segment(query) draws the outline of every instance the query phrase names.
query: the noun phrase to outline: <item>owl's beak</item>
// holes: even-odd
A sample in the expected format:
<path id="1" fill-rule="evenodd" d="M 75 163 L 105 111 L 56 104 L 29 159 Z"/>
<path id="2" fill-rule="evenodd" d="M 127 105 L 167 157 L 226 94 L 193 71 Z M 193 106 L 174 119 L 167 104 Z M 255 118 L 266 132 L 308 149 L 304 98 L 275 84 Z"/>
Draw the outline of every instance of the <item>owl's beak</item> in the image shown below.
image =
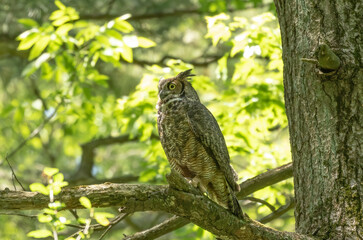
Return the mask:
<path id="1" fill-rule="evenodd" d="M 160 99 L 163 100 L 167 95 L 167 91 L 163 90 L 162 89 L 159 93 Z"/>

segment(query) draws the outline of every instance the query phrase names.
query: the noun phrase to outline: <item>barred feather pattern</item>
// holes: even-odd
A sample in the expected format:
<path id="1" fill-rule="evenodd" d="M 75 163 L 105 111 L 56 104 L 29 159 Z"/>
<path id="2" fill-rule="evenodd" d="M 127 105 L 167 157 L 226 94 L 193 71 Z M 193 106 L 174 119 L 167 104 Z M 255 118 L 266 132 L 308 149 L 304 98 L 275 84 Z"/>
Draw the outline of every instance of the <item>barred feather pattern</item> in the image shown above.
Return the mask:
<path id="1" fill-rule="evenodd" d="M 174 78 L 168 79 L 164 79 L 159 82 L 159 100 L 157 105 L 158 111 L 158 129 L 162 145 L 171 167 L 177 171 L 191 182 L 195 186 L 208 195 L 215 202 L 228 209 L 238 217 L 242 217 L 242 211 L 235 196 L 234 192 L 239 190 L 239 186 L 236 182 L 238 176 L 229 163 L 229 157 L 224 138 L 215 119 L 205 106 L 200 103 L 199 98 L 189 82 L 185 80 L 186 76 L 191 76 L 190 71 L 186 73 L 181 73 Z M 170 83 L 176 84 L 175 91 L 167 90 Z"/>

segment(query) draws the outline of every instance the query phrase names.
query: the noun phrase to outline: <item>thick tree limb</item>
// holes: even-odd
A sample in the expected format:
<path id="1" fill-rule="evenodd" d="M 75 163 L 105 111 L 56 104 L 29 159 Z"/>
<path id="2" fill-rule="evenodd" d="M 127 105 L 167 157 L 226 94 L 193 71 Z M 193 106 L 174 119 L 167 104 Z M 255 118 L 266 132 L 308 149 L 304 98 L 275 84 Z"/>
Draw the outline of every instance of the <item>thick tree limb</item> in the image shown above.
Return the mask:
<path id="1" fill-rule="evenodd" d="M 274 169 L 268 171 L 258 175 L 255 177 L 247 180 L 240 184 L 241 191 L 237 194 L 238 199 L 241 199 L 256 191 L 279 182 L 287 179 L 293 176 L 292 165 L 292 163 L 289 163 Z"/>
<path id="2" fill-rule="evenodd" d="M 148 208 L 143 209 L 139 209 L 135 207 L 138 204 L 135 198 L 126 194 L 135 191 L 140 191 L 145 194 L 138 196 L 142 199 L 148 199 L 150 195 L 154 196 L 160 193 L 165 193 L 170 189 L 165 186 L 141 185 L 136 185 L 106 184 L 101 185 L 83 186 L 75 187 L 70 189 L 65 189 L 60 196 L 62 201 L 66 203 L 68 208 L 82 208 L 78 201 L 79 197 L 86 196 L 91 199 L 93 206 L 98 207 L 118 206 L 122 205 L 122 198 L 118 195 L 133 199 L 129 204 L 132 208 L 126 206 L 126 211 L 134 212 L 132 211 L 153 210 Z M 48 198 L 40 194 L 27 192 L 22 192 L 0 191 L 0 209 L 40 209 L 46 207 L 48 202 Z M 241 200 L 244 196 L 260 189 L 286 179 L 290 176 L 291 163 L 290 163 L 280 167 L 261 174 L 253 178 L 246 181 L 241 184 L 241 191 L 238 195 Z M 273 220 L 287 211 L 281 211 L 285 208 L 280 208 L 271 214 L 260 220 L 266 222 Z M 89 144 L 94 147 L 108 143 L 120 141 L 112 138 L 107 140 L 96 140 Z M 187 188 L 183 189 L 176 181 L 172 181 L 174 188 L 178 188 L 191 193 L 191 189 Z M 159 231 L 160 235 L 162 230 L 158 230 L 158 226 L 156 226 L 151 229 L 143 231 L 144 234 L 150 234 L 154 231 Z M 174 220 L 170 223 L 164 222 L 162 228 L 164 229 L 173 228 Z M 111 191 L 112 196 L 107 196 L 107 191 Z M 72 195 L 72 189 L 79 195 Z M 70 199 L 71 201 L 65 202 L 65 199 Z M 198 196 L 198 191 L 193 194 Z M 120 192 L 115 190 L 121 188 Z M 294 206 L 291 204 L 288 209 Z"/>
<path id="3" fill-rule="evenodd" d="M 312 239 L 295 233 L 282 232 L 266 227 L 259 223 L 250 219 L 243 220 L 239 219 L 229 212 L 206 197 L 172 189 L 166 186 L 135 184 L 103 184 L 99 185 L 81 186 L 64 189 L 56 198 L 66 204 L 66 209 L 70 209 L 83 208 L 79 201 L 79 197 L 87 196 L 95 207 L 124 206 L 123 212 L 128 213 L 139 211 L 164 211 L 184 218 L 205 229 L 218 236 L 225 237 L 229 239 Z M 39 193 L 16 191 L 0 191 L 0 209 L 7 210 L 24 209 L 40 209 L 48 206 L 48 197 Z"/>

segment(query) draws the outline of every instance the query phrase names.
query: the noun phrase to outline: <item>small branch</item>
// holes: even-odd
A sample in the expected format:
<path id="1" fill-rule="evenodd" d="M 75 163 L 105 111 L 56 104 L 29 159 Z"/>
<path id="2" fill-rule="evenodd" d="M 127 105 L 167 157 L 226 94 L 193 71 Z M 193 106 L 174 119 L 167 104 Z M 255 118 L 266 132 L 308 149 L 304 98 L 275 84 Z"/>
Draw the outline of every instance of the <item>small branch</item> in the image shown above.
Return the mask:
<path id="1" fill-rule="evenodd" d="M 129 135 L 121 135 L 123 136 L 115 137 L 109 137 L 96 139 L 81 145 L 82 151 L 82 155 L 81 162 L 77 171 L 73 176 L 70 181 L 76 182 L 80 180 L 92 178 L 92 170 L 94 163 L 95 152 L 94 151 L 97 147 L 119 143 L 123 143 L 135 140 L 136 139 L 130 139 Z"/>
<path id="2" fill-rule="evenodd" d="M 16 187 L 14 181 L 14 177 L 15 179 L 21 187 L 23 190 L 24 192 L 25 190 L 25 189 L 17 177 L 11 165 L 8 160 L 8 156 L 5 158 L 10 168 L 12 173 L 13 183 L 14 188 L 16 191 Z"/>
<path id="3" fill-rule="evenodd" d="M 247 200 L 260 203 L 266 205 L 273 213 L 276 210 L 275 207 L 266 201 L 258 198 L 252 197 L 246 197 L 241 200 Z"/>
<path id="4" fill-rule="evenodd" d="M 172 17 L 188 14 L 199 14 L 202 12 L 198 9 L 185 9 L 183 10 L 175 10 L 171 12 L 157 13 L 146 14 L 140 15 L 134 15 L 129 18 L 128 21 L 133 20 L 140 20 L 157 18 Z M 85 15 L 80 15 L 80 19 L 85 20 L 111 20 L 116 18 L 120 16 L 119 14 L 115 15 L 115 14 L 89 15 L 83 14 Z"/>
<path id="5" fill-rule="evenodd" d="M 115 1 L 116 0 L 110 0 L 110 2 L 109 2 L 107 7 L 106 14 L 108 14 L 112 9 L 114 5 Z"/>
<path id="6" fill-rule="evenodd" d="M 185 15 L 196 14 L 202 15 L 203 14 L 216 14 L 214 13 L 204 11 L 199 8 L 194 8 L 192 9 L 184 9 L 176 10 L 168 12 L 161 12 L 153 13 L 138 15 L 134 15 L 129 18 L 128 21 L 137 20 L 142 20 L 158 18 L 158 19 L 162 18 L 171 17 L 177 17 Z M 89 15 L 83 14 L 85 15 L 80 15 L 80 19 L 87 20 L 111 20 L 120 16 L 120 15 L 103 14 L 101 15 Z M 251 8 L 255 8 L 255 6 L 250 6 L 252 7 L 246 7 L 243 9 L 239 9 L 229 8 L 225 11 L 227 12 L 233 12 L 245 10 Z M 271 4 L 260 4 L 259 7 L 263 7 L 268 6 Z"/>
<path id="7" fill-rule="evenodd" d="M 69 211 L 75 219 L 77 222 L 79 218 L 79 217 L 76 210 L 72 209 L 69 210 Z"/>
<path id="8" fill-rule="evenodd" d="M 101 240 L 111 229 L 111 228 L 127 217 L 130 214 L 121 214 L 119 215 L 111 221 L 110 222 L 109 226 L 107 228 L 104 233 L 100 236 L 99 240 Z"/>
<path id="9" fill-rule="evenodd" d="M 106 229 L 106 233 L 104 233 L 102 234 L 100 239 L 102 239 L 104 235 L 108 232 L 108 229 L 110 229 L 115 225 L 121 221 L 129 215 L 129 213 L 122 213 L 118 215 L 115 218 L 111 220 L 108 226 L 104 226 L 100 224 L 94 224 L 87 227 L 90 229 L 92 229 L 95 231 L 100 231 Z M 78 226 L 74 225 L 71 227 L 76 227 L 81 229 L 74 233 L 70 236 L 68 237 L 74 237 L 80 233 L 84 231 L 84 230 L 87 226 Z"/>
<path id="10" fill-rule="evenodd" d="M 218 61 L 224 55 L 207 56 L 203 57 L 199 57 L 192 60 L 188 60 L 175 56 L 167 56 L 169 55 L 162 57 L 160 60 L 156 61 L 141 60 L 136 58 L 134 58 L 132 63 L 130 63 L 122 59 L 120 59 L 120 61 L 126 64 L 135 64 L 143 67 L 147 65 L 154 65 L 167 66 L 165 62 L 169 59 L 179 59 L 184 62 L 190 64 L 191 64 L 196 67 L 205 67 L 209 65 Z"/>
<path id="11" fill-rule="evenodd" d="M 31 83 L 31 88 L 32 86 L 33 91 L 37 98 L 41 100 L 43 108 L 44 111 L 48 109 L 48 108 L 47 104 L 45 100 L 41 95 L 40 91 L 35 81 L 35 77 L 33 73 L 29 78 Z"/>
<path id="12" fill-rule="evenodd" d="M 86 179 L 92 179 L 92 169 L 94 164 L 95 150 L 97 148 L 102 146 L 106 146 L 114 144 L 120 144 L 128 142 L 130 142 L 138 140 L 138 137 L 130 138 L 130 136 L 125 134 L 117 137 L 113 137 L 111 136 L 103 138 L 96 139 L 88 142 L 81 145 L 82 151 L 82 153 L 81 162 L 77 171 L 70 180 L 70 182 L 77 182 L 82 181 Z M 158 138 L 158 136 L 152 136 L 152 138 Z M 109 182 L 109 180 L 105 181 Z"/>
<path id="13" fill-rule="evenodd" d="M 5 212 L 0 212 L 0 215 L 5 215 L 14 216 L 18 216 L 30 218 L 36 218 L 39 216 L 35 215 L 29 215 L 18 213 L 13 212 L 9 212 L 3 213 Z"/>
<path id="14" fill-rule="evenodd" d="M 29 136 L 25 139 L 13 150 L 7 155 L 7 158 L 10 158 L 14 156 L 21 148 L 25 146 L 27 142 L 39 134 L 40 132 L 51 119 L 56 115 L 57 111 L 61 105 L 62 103 L 63 102 L 59 103 L 52 113 L 52 114 L 45 118 L 41 124 L 35 129 L 32 132 Z"/>
<path id="15" fill-rule="evenodd" d="M 259 220 L 258 221 L 264 224 L 269 222 L 279 217 L 284 214 L 291 209 L 293 209 L 295 206 L 295 202 L 293 198 L 287 203 L 287 204 L 282 206 L 275 211 L 274 211 L 270 214 L 264 217 Z"/>
<path id="16" fill-rule="evenodd" d="M 274 169 L 268 171 L 258 175 L 255 177 L 247 180 L 240 184 L 241 191 L 237 193 L 237 195 L 238 199 L 242 199 L 250 194 L 259 190 L 266 187 L 287 179 L 293 176 L 292 162 L 284 165 Z"/>
<path id="17" fill-rule="evenodd" d="M 191 222 L 188 220 L 177 216 L 173 216 L 165 221 L 151 228 L 141 232 L 139 232 L 133 235 L 124 237 L 124 240 L 139 240 L 146 239 L 150 240 L 155 239 L 182 227 Z"/>

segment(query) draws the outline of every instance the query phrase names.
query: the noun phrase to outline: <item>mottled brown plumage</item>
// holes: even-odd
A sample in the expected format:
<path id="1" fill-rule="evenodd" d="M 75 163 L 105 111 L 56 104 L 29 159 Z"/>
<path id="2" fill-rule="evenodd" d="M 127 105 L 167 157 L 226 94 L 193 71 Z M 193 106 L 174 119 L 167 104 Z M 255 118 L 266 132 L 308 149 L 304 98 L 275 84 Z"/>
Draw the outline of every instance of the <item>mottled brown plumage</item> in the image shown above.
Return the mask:
<path id="1" fill-rule="evenodd" d="M 230 159 L 224 138 L 218 124 L 213 116 L 207 108 L 201 103 L 195 90 L 187 79 L 194 74 L 190 74 L 191 70 L 179 73 L 176 77 L 167 79 L 160 79 L 159 84 L 158 119 L 158 128 L 161 141 L 164 150 L 172 168 L 191 181 L 191 183 L 202 191 L 207 193 L 213 200 L 229 210 L 237 216 L 242 217 L 242 211 L 235 196 L 234 192 L 239 190 L 239 186 L 236 182 L 238 178 L 236 173 L 230 164 Z"/>

